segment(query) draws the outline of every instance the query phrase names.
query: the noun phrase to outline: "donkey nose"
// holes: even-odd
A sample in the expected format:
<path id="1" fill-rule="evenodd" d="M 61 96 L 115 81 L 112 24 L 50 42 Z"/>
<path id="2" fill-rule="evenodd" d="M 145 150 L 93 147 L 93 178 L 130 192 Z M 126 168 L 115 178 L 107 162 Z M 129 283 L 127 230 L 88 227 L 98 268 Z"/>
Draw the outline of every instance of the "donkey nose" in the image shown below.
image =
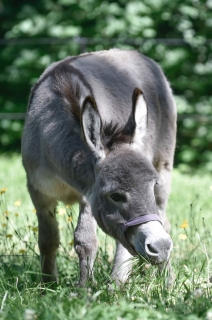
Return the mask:
<path id="1" fill-rule="evenodd" d="M 149 242 L 147 237 L 145 243 L 145 250 L 148 257 L 151 262 L 156 264 L 164 262 L 168 260 L 170 252 L 172 248 L 172 241 L 170 237 L 166 237 L 168 238 L 163 238 L 153 242 Z"/>

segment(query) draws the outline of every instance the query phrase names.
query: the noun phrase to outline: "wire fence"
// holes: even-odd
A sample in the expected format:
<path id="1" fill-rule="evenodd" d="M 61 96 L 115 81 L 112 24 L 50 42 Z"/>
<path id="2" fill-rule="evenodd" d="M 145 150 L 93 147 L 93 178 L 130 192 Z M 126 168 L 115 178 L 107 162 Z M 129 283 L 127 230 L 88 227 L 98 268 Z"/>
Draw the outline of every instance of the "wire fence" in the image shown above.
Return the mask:
<path id="1" fill-rule="evenodd" d="M 81 53 L 87 51 L 89 45 L 96 45 L 104 43 L 104 45 L 115 45 L 119 44 L 126 45 L 130 45 L 136 48 L 141 46 L 146 43 L 148 43 L 152 45 L 163 44 L 167 46 L 192 46 L 192 43 L 188 42 L 183 39 L 149 38 L 148 39 L 142 38 L 133 39 L 119 38 L 96 38 L 74 37 L 68 37 L 64 38 L 20 38 L 4 39 L 0 39 L 0 46 L 6 46 L 39 45 L 61 45 L 65 44 L 67 45 L 73 43 L 78 44 Z M 181 121 L 187 118 L 191 118 L 195 120 L 199 121 L 203 123 L 207 123 L 212 121 L 212 116 L 203 115 L 195 114 L 178 114 L 178 121 Z M 24 120 L 26 113 L 0 113 L 0 120 Z M 199 39 L 200 44 L 207 46 L 212 44 L 212 39 L 204 39 L 203 38 Z"/>
<path id="2" fill-rule="evenodd" d="M 100 38 L 72 37 L 66 37 L 62 38 L 18 38 L 4 39 L 0 39 L 0 45 L 42 45 L 57 44 L 59 45 L 64 44 L 75 43 L 81 45 L 92 45 L 105 43 L 103 44 L 109 44 L 113 45 L 118 43 L 127 44 L 134 46 L 140 46 L 146 42 L 154 44 L 164 44 L 170 46 L 185 46 L 192 45 L 193 42 L 187 41 L 183 39 L 179 38 L 138 38 L 134 39 L 126 38 Z M 203 45 L 208 45 L 212 44 L 212 39 L 203 38 L 199 39 L 195 39 Z"/>
<path id="3" fill-rule="evenodd" d="M 138 38 L 134 39 L 126 38 L 91 38 L 81 37 L 77 36 L 77 37 L 53 38 L 18 38 L 4 39 L 0 39 L 0 46 L 20 46 L 25 45 L 29 46 L 34 45 L 62 45 L 66 44 L 66 45 L 74 43 L 78 45 L 81 53 L 86 52 L 89 45 L 96 45 L 104 43 L 104 45 L 116 45 L 120 44 L 125 45 L 130 45 L 136 48 L 141 46 L 147 43 L 152 45 L 163 44 L 167 46 L 191 46 L 201 45 L 208 46 L 212 44 L 212 39 L 208 39 L 202 37 L 194 39 L 191 39 L 191 41 L 187 41 L 183 39 L 177 38 L 172 39 L 164 38 Z"/>

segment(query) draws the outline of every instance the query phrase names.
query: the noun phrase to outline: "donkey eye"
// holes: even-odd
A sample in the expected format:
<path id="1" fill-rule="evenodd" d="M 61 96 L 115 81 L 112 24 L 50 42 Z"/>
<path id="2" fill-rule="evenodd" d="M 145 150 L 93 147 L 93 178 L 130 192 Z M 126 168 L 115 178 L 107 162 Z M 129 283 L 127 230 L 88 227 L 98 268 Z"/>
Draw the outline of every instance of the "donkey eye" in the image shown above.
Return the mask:
<path id="1" fill-rule="evenodd" d="M 110 195 L 110 198 L 115 202 L 125 202 L 126 201 L 126 197 L 123 195 L 118 193 L 114 193 Z"/>

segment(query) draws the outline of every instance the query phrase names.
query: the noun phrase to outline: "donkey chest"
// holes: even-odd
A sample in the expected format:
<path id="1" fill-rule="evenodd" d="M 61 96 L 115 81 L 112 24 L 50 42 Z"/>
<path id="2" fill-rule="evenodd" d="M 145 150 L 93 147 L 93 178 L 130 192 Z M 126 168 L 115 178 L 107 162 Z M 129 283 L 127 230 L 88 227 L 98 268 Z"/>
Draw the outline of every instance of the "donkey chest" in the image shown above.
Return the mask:
<path id="1" fill-rule="evenodd" d="M 78 191 L 69 185 L 59 177 L 47 171 L 40 168 L 34 175 L 33 178 L 33 182 L 36 187 L 43 193 L 54 199 L 56 199 L 65 203 L 66 204 L 72 204 L 76 202 L 79 202 L 81 196 Z"/>

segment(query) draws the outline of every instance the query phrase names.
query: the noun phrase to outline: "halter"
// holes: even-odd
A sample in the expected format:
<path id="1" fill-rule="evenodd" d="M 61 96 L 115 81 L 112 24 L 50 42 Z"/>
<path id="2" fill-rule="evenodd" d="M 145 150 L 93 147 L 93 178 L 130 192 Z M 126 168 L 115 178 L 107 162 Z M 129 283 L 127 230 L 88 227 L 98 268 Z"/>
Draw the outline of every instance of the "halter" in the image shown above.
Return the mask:
<path id="1" fill-rule="evenodd" d="M 130 249 L 130 253 L 134 255 L 136 255 L 137 254 L 135 250 L 130 246 L 127 240 L 125 232 L 128 228 L 128 227 L 146 223 L 150 221 L 157 221 L 161 223 L 162 225 L 162 222 L 160 218 L 157 214 L 146 214 L 148 215 L 144 215 L 134 218 L 133 218 L 123 223 L 120 223 L 119 226 L 120 226 L 123 233 L 123 236 L 122 241 L 126 243 L 125 244 L 126 248 Z M 106 230 L 107 230 L 104 216 L 101 210 L 101 216 L 103 224 Z"/>
<path id="2" fill-rule="evenodd" d="M 133 218 L 125 222 L 120 224 L 121 228 L 123 231 L 124 233 L 128 228 L 128 227 L 137 225 L 146 223 L 150 221 L 159 221 L 162 225 L 162 222 L 160 218 L 157 214 L 146 214 L 148 215 L 144 215 L 134 218 Z"/>

